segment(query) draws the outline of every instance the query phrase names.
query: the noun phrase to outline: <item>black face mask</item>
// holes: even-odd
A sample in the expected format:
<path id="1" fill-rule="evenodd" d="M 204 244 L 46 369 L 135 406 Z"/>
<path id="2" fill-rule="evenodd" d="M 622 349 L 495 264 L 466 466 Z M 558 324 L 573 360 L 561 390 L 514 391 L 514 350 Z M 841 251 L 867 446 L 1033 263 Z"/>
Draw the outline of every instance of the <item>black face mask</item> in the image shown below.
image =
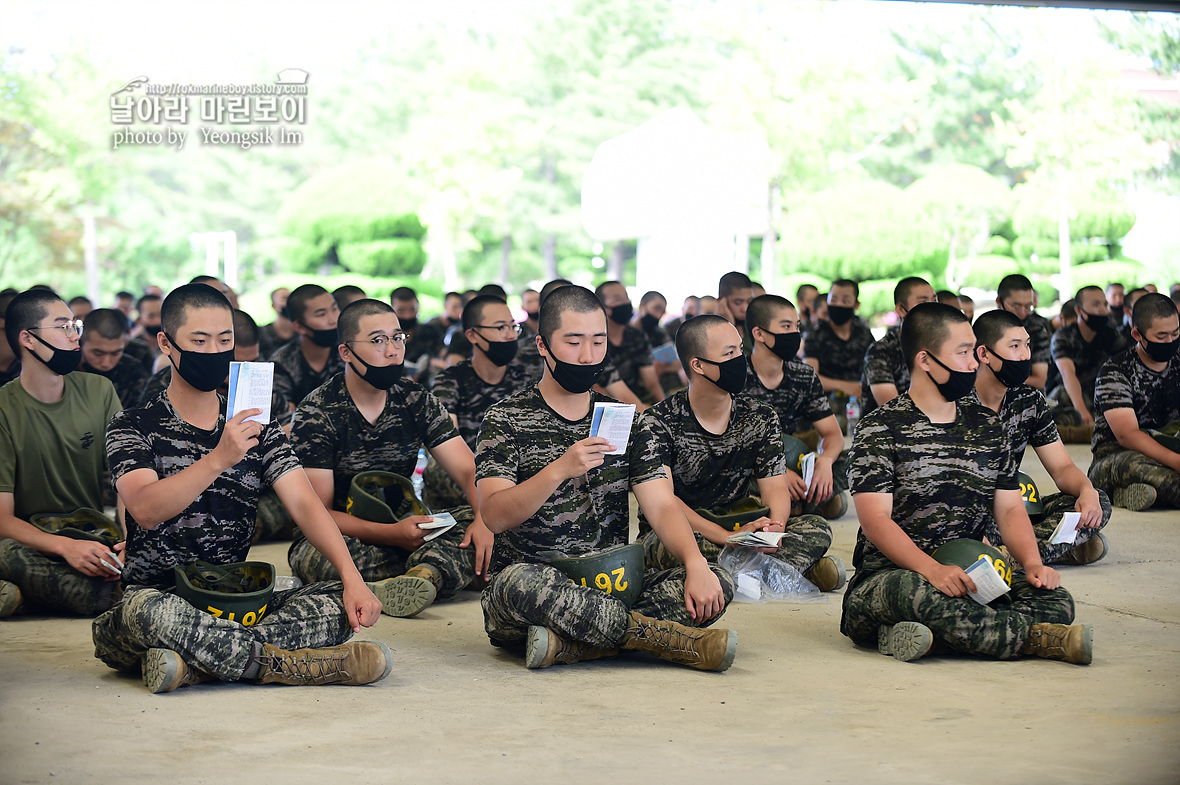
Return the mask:
<path id="1" fill-rule="evenodd" d="M 629 323 L 634 313 L 632 304 L 629 302 L 614 306 L 610 310 L 610 317 L 611 321 L 617 324 L 625 325 Z"/>
<path id="2" fill-rule="evenodd" d="M 1104 345 L 1114 338 L 1115 331 L 1115 327 L 1109 316 L 1091 315 L 1080 309 L 1076 311 L 1079 317 L 1096 335 L 1094 340 L 1100 345 Z"/>
<path id="3" fill-rule="evenodd" d="M 305 328 L 311 331 L 310 340 L 316 345 L 323 348 L 329 348 L 338 345 L 338 332 L 336 328 L 322 330 L 318 330 L 311 328 L 304 323 L 302 323 Z"/>
<path id="4" fill-rule="evenodd" d="M 581 394 L 589 391 L 599 380 L 606 367 L 607 359 L 605 355 L 600 363 L 593 365 L 583 365 L 565 362 L 555 357 L 547 341 L 542 337 L 543 344 L 556 365 L 549 369 L 555 381 L 568 392 L 574 394 Z"/>
<path id="5" fill-rule="evenodd" d="M 932 353 L 928 352 L 928 356 L 950 373 L 950 377 L 946 383 L 938 383 L 927 370 L 927 376 L 934 382 L 942 396 L 949 402 L 954 402 L 966 395 L 973 389 L 976 377 L 976 371 L 969 372 L 955 371 L 944 364 Z"/>
<path id="6" fill-rule="evenodd" d="M 532 321 L 536 321 L 539 317 L 539 311 L 533 312 L 529 312 L 525 311 L 526 316 L 528 320 Z"/>
<path id="7" fill-rule="evenodd" d="M 705 358 L 697 358 L 704 362 L 717 366 L 720 372 L 719 379 L 715 381 L 706 376 L 705 378 L 723 390 L 733 395 L 740 393 L 744 390 L 746 378 L 747 368 L 744 355 L 739 355 L 722 362 L 711 361 Z"/>
<path id="8" fill-rule="evenodd" d="M 643 329 L 646 333 L 651 333 L 659 326 L 659 319 L 653 315 L 649 314 L 645 314 L 641 316 L 641 322 Z"/>
<path id="9" fill-rule="evenodd" d="M 381 366 L 370 365 L 356 354 L 352 355 L 365 367 L 366 373 L 362 376 L 358 371 L 356 375 L 373 387 L 380 390 L 389 390 L 404 376 L 404 362 L 395 365 Z"/>
<path id="10" fill-rule="evenodd" d="M 204 353 L 181 349 L 173 338 L 164 333 L 175 352 L 180 354 L 179 366 L 169 358 L 174 368 L 189 385 L 201 392 L 211 392 L 224 384 L 229 374 L 230 364 L 234 359 L 234 348 L 216 353 Z"/>
<path id="11" fill-rule="evenodd" d="M 402 330 L 408 332 L 412 332 L 418 325 L 418 319 L 416 316 L 404 319 L 398 319 Z"/>
<path id="12" fill-rule="evenodd" d="M 988 366 L 997 379 L 1008 388 L 1014 388 L 1023 384 L 1031 374 L 1032 360 L 1007 360 L 992 351 L 993 355 L 1000 359 L 1001 366 L 999 371 L 993 370 Z"/>
<path id="13" fill-rule="evenodd" d="M 49 360 L 45 360 L 33 352 L 29 352 L 45 365 L 54 373 L 60 376 L 64 376 L 74 371 L 79 367 L 81 360 L 81 351 L 79 347 L 72 350 L 60 349 L 47 342 L 35 333 L 29 330 L 30 335 L 43 344 L 51 349 L 52 355 Z"/>
<path id="14" fill-rule="evenodd" d="M 1143 349 L 1153 361 L 1164 363 L 1168 362 L 1175 356 L 1180 345 L 1180 339 L 1169 342 L 1153 342 L 1144 340 Z"/>
<path id="15" fill-rule="evenodd" d="M 854 314 L 853 307 L 828 305 L 828 318 L 831 323 L 838 325 L 842 325 L 850 321 Z"/>
<path id="16" fill-rule="evenodd" d="M 488 341 L 488 345 L 486 349 L 481 347 L 481 349 L 490 361 L 497 366 L 502 367 L 507 365 L 516 357 L 519 345 L 515 339 L 511 341 Z"/>
<path id="17" fill-rule="evenodd" d="M 775 337 L 775 342 L 773 346 L 767 346 L 773 353 L 784 361 L 788 361 L 796 357 L 801 344 L 802 334 L 798 331 L 789 333 L 767 333 Z"/>

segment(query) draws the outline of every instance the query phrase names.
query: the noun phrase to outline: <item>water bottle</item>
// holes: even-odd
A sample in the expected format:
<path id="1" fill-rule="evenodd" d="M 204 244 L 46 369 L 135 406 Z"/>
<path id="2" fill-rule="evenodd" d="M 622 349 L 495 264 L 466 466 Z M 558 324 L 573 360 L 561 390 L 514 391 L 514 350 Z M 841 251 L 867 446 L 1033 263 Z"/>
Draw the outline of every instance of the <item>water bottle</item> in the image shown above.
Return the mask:
<path id="1" fill-rule="evenodd" d="M 302 580 L 297 577 L 280 575 L 275 577 L 274 588 L 277 591 L 285 591 L 299 588 L 303 586 Z"/>
<path id="2" fill-rule="evenodd" d="M 412 479 L 412 483 L 415 493 L 421 499 L 424 480 L 423 474 L 428 462 L 427 455 L 425 449 L 420 448 L 418 452 L 418 456 Z"/>
<path id="3" fill-rule="evenodd" d="M 846 437 L 850 443 L 853 438 L 856 425 L 859 420 L 861 413 L 861 407 L 857 396 L 851 396 L 846 405 Z"/>

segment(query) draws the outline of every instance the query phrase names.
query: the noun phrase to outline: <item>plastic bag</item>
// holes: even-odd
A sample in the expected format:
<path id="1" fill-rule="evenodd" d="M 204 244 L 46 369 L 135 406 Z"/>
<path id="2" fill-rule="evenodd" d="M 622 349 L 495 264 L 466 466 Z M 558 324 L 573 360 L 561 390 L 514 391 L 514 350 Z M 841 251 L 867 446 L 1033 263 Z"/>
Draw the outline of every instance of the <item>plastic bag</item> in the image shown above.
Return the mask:
<path id="1" fill-rule="evenodd" d="M 718 564 L 734 578 L 736 585 L 735 602 L 764 603 L 773 601 L 799 603 L 826 602 L 827 598 L 809 581 L 793 567 L 753 547 L 732 545 L 726 545 L 718 558 Z"/>

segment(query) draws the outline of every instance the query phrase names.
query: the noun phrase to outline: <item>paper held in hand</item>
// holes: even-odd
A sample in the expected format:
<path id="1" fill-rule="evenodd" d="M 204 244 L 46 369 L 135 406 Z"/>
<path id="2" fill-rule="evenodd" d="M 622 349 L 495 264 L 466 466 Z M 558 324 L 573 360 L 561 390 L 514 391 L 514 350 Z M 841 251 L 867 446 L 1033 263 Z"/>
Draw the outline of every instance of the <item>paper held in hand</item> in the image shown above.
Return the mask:
<path id="1" fill-rule="evenodd" d="M 230 366 L 228 396 L 228 405 L 227 420 L 243 410 L 254 408 L 261 409 L 262 413 L 246 419 L 265 425 L 271 422 L 271 401 L 273 384 L 274 364 L 270 362 L 232 362 Z"/>
<path id="2" fill-rule="evenodd" d="M 625 453 L 628 444 L 636 407 L 630 404 L 610 402 L 596 402 L 593 411 L 590 434 L 591 437 L 603 437 L 617 449 L 604 454 L 620 455 Z"/>
<path id="3" fill-rule="evenodd" d="M 1009 587 L 997 570 L 986 557 L 981 556 L 976 562 L 968 567 L 965 571 L 975 584 L 977 592 L 969 592 L 970 597 L 982 605 L 986 605 L 996 598 L 1009 591 Z"/>
<path id="4" fill-rule="evenodd" d="M 786 532 L 759 531 L 751 532 L 746 531 L 733 533 L 727 539 L 727 543 L 755 547 L 778 547 Z"/>
<path id="5" fill-rule="evenodd" d="M 1050 544 L 1071 544 L 1075 542 L 1080 524 L 1080 512 L 1068 512 L 1063 515 L 1062 519 L 1052 534 L 1050 540 Z"/>
<path id="6" fill-rule="evenodd" d="M 451 514 L 446 512 L 432 513 L 433 521 L 418 524 L 418 528 L 422 530 L 431 530 L 424 537 L 424 541 L 428 542 L 440 536 L 456 525 L 458 523 Z"/>
<path id="7" fill-rule="evenodd" d="M 801 476 L 808 490 L 810 490 L 814 472 L 817 455 L 814 451 L 802 456 L 800 460 Z"/>

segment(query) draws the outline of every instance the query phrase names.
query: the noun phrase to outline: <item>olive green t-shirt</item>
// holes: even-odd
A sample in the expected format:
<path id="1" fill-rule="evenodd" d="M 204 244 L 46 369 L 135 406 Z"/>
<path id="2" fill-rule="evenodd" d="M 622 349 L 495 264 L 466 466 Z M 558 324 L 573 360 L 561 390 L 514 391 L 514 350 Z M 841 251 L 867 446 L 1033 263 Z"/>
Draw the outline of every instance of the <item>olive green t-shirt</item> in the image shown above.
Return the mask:
<path id="1" fill-rule="evenodd" d="M 106 430 L 110 418 L 122 409 L 112 383 L 102 376 L 85 373 L 72 373 L 65 376 L 62 399 L 48 405 L 32 397 L 22 386 L 19 377 L 0 388 L 0 492 L 14 493 L 14 515 L 24 520 L 37 513 L 65 513 L 84 507 L 102 510 L 104 471 L 106 467 Z"/>

